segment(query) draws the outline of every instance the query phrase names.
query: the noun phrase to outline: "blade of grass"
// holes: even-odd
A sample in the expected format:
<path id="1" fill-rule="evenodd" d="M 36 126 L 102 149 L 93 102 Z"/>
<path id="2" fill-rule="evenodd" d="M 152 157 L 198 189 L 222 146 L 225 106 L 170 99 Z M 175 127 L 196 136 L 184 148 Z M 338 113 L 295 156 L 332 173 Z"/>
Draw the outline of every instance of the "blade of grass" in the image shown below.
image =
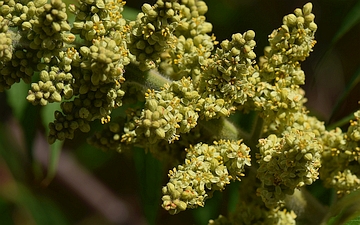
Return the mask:
<path id="1" fill-rule="evenodd" d="M 331 225 L 351 225 L 358 224 L 359 219 L 360 215 L 360 203 L 359 205 L 360 197 L 360 191 L 358 190 L 357 190 L 348 195 L 345 196 L 336 203 L 333 206 L 330 210 L 325 220 L 322 224 Z"/>
<path id="2" fill-rule="evenodd" d="M 161 195 L 161 185 L 162 179 L 164 172 L 164 168 L 160 161 L 154 158 L 150 153 L 146 153 L 143 149 L 138 148 L 134 148 L 134 160 L 137 173 L 139 181 L 140 191 L 139 189 L 142 202 L 143 210 L 146 218 L 149 225 L 156 225 L 156 220 L 159 210 Z"/>
<path id="3" fill-rule="evenodd" d="M 54 177 L 56 173 L 57 168 L 60 155 L 63 143 L 64 142 L 57 141 L 51 145 L 50 146 L 49 162 L 48 167 L 47 174 L 43 181 L 42 182 L 43 185 L 48 185 Z M 42 107 L 41 114 L 42 123 L 46 129 L 46 133 L 50 132 L 49 131 L 48 124 L 53 121 L 54 121 L 54 113 L 56 110 L 60 110 L 60 104 L 58 103 L 51 103 L 53 104 L 49 104 L 44 107 Z"/>
<path id="4" fill-rule="evenodd" d="M 12 175 L 18 180 L 24 180 L 26 176 L 25 172 L 26 168 L 23 161 L 19 151 L 18 152 L 16 148 L 14 145 L 14 140 L 16 139 L 12 139 L 8 134 L 10 133 L 3 124 L 0 123 L 0 158 L 4 159 Z"/>
<path id="5" fill-rule="evenodd" d="M 340 27 L 335 34 L 328 47 L 326 51 L 321 57 L 319 61 L 318 65 L 321 65 L 321 62 L 328 57 L 331 52 L 333 52 L 334 47 L 337 42 L 358 23 L 360 22 L 360 1 L 358 1 L 347 14 L 343 20 L 343 21 Z M 312 85 L 316 85 L 316 76 L 313 77 Z"/>
<path id="6" fill-rule="evenodd" d="M 2 173 L 3 177 L 0 183 L 0 198 L 5 200 L 14 207 L 24 208 L 28 212 L 30 217 L 34 219 L 35 223 L 39 225 L 52 224 L 69 224 L 64 216 L 55 204 L 52 203 L 49 199 L 44 196 L 38 196 L 31 191 L 28 186 L 26 186 L 20 181 L 26 180 L 26 172 L 28 168 L 26 162 L 24 162 L 23 158 L 18 148 L 17 143 L 10 136 L 11 132 L 8 131 L 4 125 L 0 124 L 0 156 L 4 161 L 6 165 L 5 167 L 3 163 Z M 8 174 L 4 171 L 4 167 L 8 168 Z"/>
<path id="7" fill-rule="evenodd" d="M 46 225 L 50 224 L 55 225 L 64 225 L 69 224 L 66 217 L 56 205 L 46 197 L 32 192 L 27 186 L 10 178 L 4 183 L 0 184 L 0 196 L 6 200 L 14 206 L 19 209 L 25 210 L 26 216 L 27 218 L 20 219 L 19 224 L 31 220 L 34 224 L 41 225 Z M 14 214 L 14 209 L 11 213 Z"/>
<path id="8" fill-rule="evenodd" d="M 332 121 L 333 118 L 336 114 L 344 101 L 350 93 L 355 86 L 360 82 L 360 65 L 358 68 L 349 81 L 348 81 L 346 86 L 340 97 L 338 98 L 330 116 L 329 121 Z"/>
<path id="9" fill-rule="evenodd" d="M 51 145 L 50 148 L 49 160 L 47 173 L 45 178 L 43 179 L 42 184 L 42 185 L 46 186 L 50 184 L 50 183 L 53 179 L 55 177 L 58 165 L 60 155 L 63 143 L 64 142 L 57 141 Z"/>
<path id="10" fill-rule="evenodd" d="M 21 82 L 13 85 L 12 86 L 7 92 L 7 101 L 8 103 L 11 107 L 16 118 L 20 121 L 26 111 L 25 109 L 28 104 L 29 104 L 26 99 L 27 94 L 29 87 L 29 85 L 25 83 L 25 82 L 21 80 Z"/>
<path id="11" fill-rule="evenodd" d="M 340 40 L 346 33 L 350 31 L 352 27 L 353 27 L 358 23 L 360 22 L 360 1 L 358 1 L 347 14 L 340 27 L 340 28 L 335 35 L 331 42 L 331 46 L 332 46 Z"/>
<path id="12" fill-rule="evenodd" d="M 355 119 L 354 112 L 352 112 L 352 113 L 346 116 L 340 120 L 327 126 L 327 130 L 331 130 L 337 127 L 342 127 L 344 125 L 348 124 L 350 120 L 354 120 Z"/>

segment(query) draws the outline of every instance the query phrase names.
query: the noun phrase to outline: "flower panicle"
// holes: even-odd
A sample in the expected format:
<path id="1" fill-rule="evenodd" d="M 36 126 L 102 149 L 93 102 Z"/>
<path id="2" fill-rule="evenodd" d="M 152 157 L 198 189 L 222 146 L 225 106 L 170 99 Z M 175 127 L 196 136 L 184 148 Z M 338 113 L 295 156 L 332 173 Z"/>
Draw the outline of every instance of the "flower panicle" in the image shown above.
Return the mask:
<path id="1" fill-rule="evenodd" d="M 199 143 L 186 149 L 187 154 L 185 159 L 185 163 L 169 171 L 169 182 L 163 188 L 162 207 L 167 210 L 173 215 L 188 208 L 195 208 L 199 206 L 204 206 L 204 202 L 208 197 L 210 192 L 217 190 L 223 190 L 228 183 L 232 180 L 238 179 L 242 176 L 246 166 L 250 166 L 250 149 L 240 141 L 235 141 L 221 140 L 211 145 Z"/>

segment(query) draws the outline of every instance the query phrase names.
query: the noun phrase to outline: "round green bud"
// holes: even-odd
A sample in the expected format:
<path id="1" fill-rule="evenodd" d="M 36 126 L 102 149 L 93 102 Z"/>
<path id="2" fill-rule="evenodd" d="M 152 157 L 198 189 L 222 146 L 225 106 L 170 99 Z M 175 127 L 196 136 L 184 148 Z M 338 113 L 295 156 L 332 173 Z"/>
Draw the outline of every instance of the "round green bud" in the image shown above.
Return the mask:
<path id="1" fill-rule="evenodd" d="M 255 32 L 252 30 L 248 30 L 250 31 L 245 32 L 244 37 L 246 41 L 249 41 L 254 39 L 255 37 Z"/>
<path id="2" fill-rule="evenodd" d="M 56 15 L 58 19 L 62 21 L 66 21 L 67 19 L 67 14 L 66 13 L 62 11 L 58 11 L 58 13 Z"/>
<path id="3" fill-rule="evenodd" d="M 298 8 L 294 10 L 294 14 L 298 17 L 303 16 L 303 13 L 301 9 L 299 8 Z"/>
<path id="4" fill-rule="evenodd" d="M 79 117 L 82 118 L 88 118 L 88 117 L 90 114 L 89 110 L 83 107 L 79 110 Z"/>
<path id="5" fill-rule="evenodd" d="M 292 26 L 296 25 L 296 16 L 294 14 L 290 14 L 286 16 L 285 16 L 283 20 L 283 22 L 285 25 Z"/>
<path id="6" fill-rule="evenodd" d="M 73 23 L 73 28 L 76 29 L 82 29 L 84 26 L 84 22 L 80 22 L 78 21 Z"/>
<path id="7" fill-rule="evenodd" d="M 79 128 L 82 132 L 86 133 L 90 131 L 90 129 L 91 129 L 89 124 L 87 123 L 82 124 L 84 125 L 79 126 Z"/>
<path id="8" fill-rule="evenodd" d="M 312 13 L 308 14 L 310 15 L 307 15 L 304 17 L 306 22 L 310 22 L 314 21 L 315 17 L 316 16 Z"/>
<path id="9" fill-rule="evenodd" d="M 146 101 L 146 105 L 149 110 L 153 112 L 157 110 L 158 104 L 156 100 L 154 99 L 149 99 Z"/>
<path id="10" fill-rule="evenodd" d="M 2 15 L 6 15 L 10 13 L 10 9 L 9 5 L 3 4 L 2 4 L 0 8 L 0 14 Z"/>
<path id="11" fill-rule="evenodd" d="M 187 206 L 187 205 L 188 204 L 183 201 L 178 200 L 178 201 L 175 200 L 174 202 L 177 206 L 178 210 L 182 211 L 186 210 Z"/>
<path id="12" fill-rule="evenodd" d="M 50 92 L 46 92 L 43 94 L 43 98 L 47 100 L 48 99 L 50 98 L 51 93 Z"/>
<path id="13" fill-rule="evenodd" d="M 305 16 L 310 14 L 312 10 L 313 6 L 311 2 L 308 3 L 303 6 L 303 11 L 302 9 L 304 16 L 305 14 Z"/>
<path id="14" fill-rule="evenodd" d="M 55 22 L 54 21 L 51 25 L 53 30 L 56 32 L 60 32 L 61 31 L 61 27 L 59 23 Z"/>
<path id="15" fill-rule="evenodd" d="M 55 92 L 51 94 L 51 99 L 55 102 L 61 102 L 61 98 L 62 99 L 60 94 L 57 92 Z"/>
<path id="16" fill-rule="evenodd" d="M 307 161 L 311 161 L 313 158 L 312 154 L 310 153 L 306 153 L 304 156 L 304 157 Z"/>
<path id="17" fill-rule="evenodd" d="M 70 12 L 76 14 L 77 10 L 76 6 L 73 4 L 69 4 L 68 8 Z"/>
<path id="18" fill-rule="evenodd" d="M 309 29 L 312 31 L 316 31 L 317 30 L 317 26 L 316 23 L 312 22 L 309 24 Z"/>
<path id="19" fill-rule="evenodd" d="M 148 54 L 149 54 L 153 53 L 154 49 L 150 46 L 147 46 L 145 49 L 145 53 Z"/>
<path id="20" fill-rule="evenodd" d="M 145 3 L 144 5 L 143 3 L 142 10 L 145 14 L 151 14 L 151 11 L 155 11 L 154 10 L 150 4 Z"/>
<path id="21" fill-rule="evenodd" d="M 304 24 L 305 22 L 305 21 L 304 17 L 297 17 L 297 24 Z"/>
<path id="22" fill-rule="evenodd" d="M 39 92 L 40 90 L 40 88 L 38 84 L 36 83 L 32 83 L 31 85 L 31 89 L 35 92 Z"/>
<path id="23" fill-rule="evenodd" d="M 142 125 L 148 128 L 152 126 L 152 124 L 151 120 L 147 119 L 144 119 Z"/>
<path id="24" fill-rule="evenodd" d="M 41 98 L 40 101 L 40 105 L 43 106 L 47 105 L 48 103 L 48 101 L 43 98 Z"/>
<path id="25" fill-rule="evenodd" d="M 197 6 L 197 10 L 199 14 L 199 15 L 203 15 L 208 11 L 208 7 L 205 2 L 201 1 L 197 1 L 199 2 L 196 2 Z"/>
<path id="26" fill-rule="evenodd" d="M 114 142 L 115 141 L 119 141 L 121 137 L 119 134 L 115 134 L 113 137 Z"/>
<path id="27" fill-rule="evenodd" d="M 160 123 L 157 121 L 153 121 L 151 124 L 152 127 L 155 128 L 159 128 L 160 127 Z"/>
<path id="28" fill-rule="evenodd" d="M 165 137 L 165 130 L 161 128 L 157 128 L 155 131 L 156 135 L 162 139 L 166 138 Z"/>
<path id="29" fill-rule="evenodd" d="M 34 102 L 36 99 L 36 97 L 34 93 L 29 93 L 27 97 L 26 96 L 27 101 L 32 102 Z"/>
<path id="30" fill-rule="evenodd" d="M 31 23 L 26 21 L 27 22 L 23 22 L 22 25 L 21 24 L 23 30 L 26 31 L 30 30 L 32 28 L 32 24 Z"/>
<path id="31" fill-rule="evenodd" d="M 55 129 L 58 131 L 60 131 L 64 128 L 62 123 L 55 123 Z"/>
<path id="32" fill-rule="evenodd" d="M 55 8 L 62 8 L 64 5 L 65 4 L 61 1 L 63 0 L 51 0 L 51 5 Z"/>
<path id="33" fill-rule="evenodd" d="M 96 3 L 96 7 L 100 9 L 104 9 L 105 7 L 105 3 L 103 1 L 99 0 L 97 0 Z"/>

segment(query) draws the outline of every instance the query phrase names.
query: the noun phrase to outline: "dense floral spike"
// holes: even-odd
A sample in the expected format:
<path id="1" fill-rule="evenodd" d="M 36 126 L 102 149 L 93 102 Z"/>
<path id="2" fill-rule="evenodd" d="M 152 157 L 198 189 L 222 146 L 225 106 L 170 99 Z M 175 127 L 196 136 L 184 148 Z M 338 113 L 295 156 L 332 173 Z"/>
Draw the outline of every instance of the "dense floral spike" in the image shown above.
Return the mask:
<path id="1" fill-rule="evenodd" d="M 71 32 L 75 34 L 80 34 L 80 37 L 87 41 L 91 42 L 94 39 L 104 36 L 112 36 L 111 33 L 115 31 L 120 31 L 126 29 L 126 20 L 122 16 L 123 6 L 125 5 L 125 1 L 119 0 L 80 0 L 78 6 L 70 5 L 70 10 L 76 15 Z"/>
<path id="2" fill-rule="evenodd" d="M 211 55 L 214 48 L 214 45 L 218 43 L 215 39 L 215 35 L 208 35 L 212 30 L 212 24 L 206 21 L 204 14 L 206 13 L 208 9 L 204 1 L 195 1 L 181 0 L 180 16 L 180 20 L 173 33 L 176 38 L 176 40 L 171 48 L 166 49 L 166 52 L 160 55 L 162 60 L 158 69 L 167 76 L 175 80 L 178 80 L 185 76 L 186 77 L 191 76 L 194 83 L 198 85 L 199 79 L 201 76 L 203 66 Z"/>
<path id="3" fill-rule="evenodd" d="M 12 1 L 5 2 L 8 4 L 2 5 L 2 13 L 5 17 L 0 17 L 0 23 L 4 25 L 1 29 L 7 30 L 9 27 L 18 28 L 18 32 L 9 31 L 3 34 L 12 39 L 11 46 L 7 46 L 6 57 L 0 64 L 0 90 L 7 89 L 14 83 L 19 82 L 22 78 L 25 82 L 29 83 L 34 72 L 41 70 L 44 64 L 54 63 L 58 55 L 66 43 L 71 43 L 75 39 L 73 34 L 69 34 L 70 26 L 67 21 L 67 17 L 65 5 L 61 0 L 53 0 L 48 3 L 45 1 L 30 1 L 26 4 L 16 3 Z M 38 99 L 34 104 L 38 104 L 41 98 L 44 105 L 49 97 L 42 98 L 41 96 L 33 97 L 29 99 Z M 8 60 L 12 53 L 12 63 Z M 0 38 L 7 43 L 6 38 Z M 59 99 L 56 95 L 55 99 Z"/>
<path id="4" fill-rule="evenodd" d="M 320 158 L 322 150 L 322 146 L 317 139 L 314 133 L 309 131 L 299 130 L 295 128 L 288 127 L 279 137 L 273 134 L 270 135 L 266 138 L 259 140 L 258 146 L 260 150 L 259 168 L 257 171 L 257 177 L 261 180 L 262 184 L 258 191 L 266 205 L 271 208 L 276 207 L 278 203 L 285 199 L 286 195 L 292 195 L 295 188 L 299 188 L 303 186 L 312 184 L 318 177 L 318 171 L 321 165 L 320 162 Z"/>
<path id="5" fill-rule="evenodd" d="M 30 43 L 30 48 L 40 50 L 40 54 L 43 58 L 43 59 L 47 64 L 54 56 L 54 50 L 58 49 L 60 50 L 64 45 L 64 40 L 66 40 L 62 34 L 67 31 L 70 31 L 71 27 L 67 21 L 66 6 L 61 0 L 53 0 L 49 3 L 45 4 L 41 7 L 36 9 L 36 15 L 35 19 L 31 24 L 32 26 L 27 27 L 25 22 L 22 23 L 23 30 L 29 31 L 29 35 L 31 35 L 35 38 Z"/>
<path id="6" fill-rule="evenodd" d="M 19 82 L 21 75 L 19 76 L 11 72 L 12 71 L 5 67 L 11 65 L 10 61 L 12 60 L 13 56 L 13 43 L 14 35 L 10 30 L 9 32 L 8 26 L 9 20 L 5 18 L 2 16 L 0 16 L 0 92 L 10 88 L 12 84 L 16 83 L 14 82 Z M 10 15 L 9 12 L 5 13 L 2 12 L 1 14 L 5 14 L 4 16 Z M 6 5 L 4 5 L 0 7 L 5 7 L 10 9 L 10 7 Z M 12 76 L 10 75 L 13 74 Z"/>
<path id="7" fill-rule="evenodd" d="M 160 59 L 160 54 L 170 47 L 172 43 L 175 43 L 175 38 L 172 33 L 180 21 L 180 4 L 175 0 L 157 0 L 155 4 L 152 6 L 146 3 L 142 7 L 142 12 L 137 17 L 136 21 L 130 23 L 131 28 L 131 43 L 129 44 L 129 48 L 132 54 L 136 56 L 137 61 L 139 61 L 141 70 L 147 70 L 155 67 Z"/>
<path id="8" fill-rule="evenodd" d="M 12 57 L 10 61 L 4 61 L 0 63 L 0 92 L 9 89 L 14 83 L 18 83 L 22 79 L 27 83 L 31 83 L 31 78 L 36 70 L 36 64 L 40 63 L 40 59 L 36 57 L 36 51 L 27 48 L 23 48 L 20 46 L 16 47 L 13 47 Z"/>
<path id="9" fill-rule="evenodd" d="M 122 105 L 121 100 L 125 93 L 121 88 L 121 85 L 125 80 L 123 76 L 124 66 L 129 63 L 128 53 L 122 46 L 123 42 L 120 38 L 114 40 L 108 37 L 104 37 L 93 41 L 93 45 L 89 47 L 84 46 L 80 48 L 80 55 L 75 50 L 68 52 L 69 57 L 65 61 L 70 62 L 73 67 L 71 70 L 73 77 L 67 73 L 70 80 L 56 83 L 63 89 L 60 90 L 65 99 L 69 99 L 73 96 L 76 96 L 73 101 L 62 105 L 63 116 L 59 115 L 54 122 L 54 124 L 62 124 L 59 129 L 51 123 L 49 140 L 53 141 L 55 139 L 63 140 L 66 138 L 72 138 L 74 130 L 79 129 L 84 132 L 88 132 L 89 122 L 101 118 L 101 122 L 105 123 L 109 121 L 112 110 Z M 73 120 L 81 120 L 85 124 L 86 128 L 81 128 L 84 126 L 75 126 L 70 129 L 66 124 Z M 41 79 L 51 79 L 47 82 L 51 86 L 53 80 L 60 81 L 60 74 L 55 74 L 53 79 L 50 77 Z M 28 99 L 32 96 L 37 96 L 36 91 L 34 94 L 30 93 Z M 60 64 L 65 70 L 67 64 Z M 61 132 L 68 134 L 64 136 Z M 71 118 L 70 121 L 64 118 Z M 61 99 L 59 94 L 56 96 Z M 65 104 L 68 107 L 64 109 Z M 81 60 L 77 60 L 80 56 Z M 70 58 L 72 55 L 73 59 Z"/>
<path id="10" fill-rule="evenodd" d="M 208 62 L 204 70 L 199 88 L 203 98 L 214 98 L 223 101 L 223 107 L 228 111 L 222 115 L 228 116 L 235 111 L 237 106 L 242 105 L 255 96 L 256 86 L 259 81 L 260 81 L 259 74 L 253 66 L 256 55 L 253 51 L 256 44 L 254 40 L 255 35 L 254 31 L 249 30 L 243 34 L 234 34 L 231 41 L 226 40 L 220 43 L 221 48 L 216 49 L 214 56 Z"/>
<path id="11" fill-rule="evenodd" d="M 138 142 L 144 142 L 154 146 L 161 140 L 167 140 L 170 144 L 179 139 L 181 134 L 190 132 L 198 123 L 198 119 L 212 119 L 230 116 L 230 112 L 233 108 L 228 109 L 223 99 L 218 99 L 211 95 L 206 98 L 201 98 L 199 94 L 196 90 L 190 77 L 186 78 L 185 77 L 180 80 L 165 84 L 161 91 L 149 90 L 146 94 L 146 100 L 144 109 L 140 112 L 138 112 L 138 116 L 131 115 L 132 120 L 127 123 L 122 140 L 127 143 Z"/>
<path id="12" fill-rule="evenodd" d="M 2 64 L 11 60 L 12 58 L 12 53 L 13 49 L 12 42 L 12 34 L 8 29 L 8 25 L 6 25 L 10 22 L 2 16 L 0 16 L 0 60 L 1 64 Z"/>
<path id="13" fill-rule="evenodd" d="M 184 78 L 178 81 L 175 81 L 170 84 L 165 84 L 165 85 L 162 91 L 147 90 L 145 106 L 139 117 L 134 117 L 133 122 L 127 123 L 128 127 L 125 134 L 123 136 L 123 141 L 129 142 L 134 139 L 134 134 L 138 140 L 142 140 L 152 145 L 154 145 L 161 140 L 164 139 L 171 143 L 179 138 L 179 134 L 183 133 L 187 133 L 196 126 L 199 116 L 197 104 L 200 96 L 195 90 L 190 79 Z"/>
<path id="14" fill-rule="evenodd" d="M 305 76 L 300 66 L 300 62 L 306 59 L 311 51 L 316 42 L 314 40 L 314 34 L 317 28 L 314 22 L 315 15 L 311 13 L 312 7 L 312 3 L 308 3 L 301 9 L 296 9 L 293 14 L 289 14 L 283 18 L 283 25 L 278 29 L 273 31 L 269 38 L 270 46 L 265 48 L 265 55 L 260 61 L 260 75 L 262 82 L 257 86 L 256 95 L 253 99 L 255 107 L 260 110 L 263 117 L 272 120 L 276 114 L 281 114 L 282 112 L 299 111 L 302 107 L 304 100 L 303 92 L 299 89 L 299 85 L 304 84 Z"/>
<path id="15" fill-rule="evenodd" d="M 320 176 L 324 181 L 327 187 L 335 188 L 339 194 L 349 193 L 360 188 L 360 174 L 359 172 L 360 150 L 359 146 L 360 142 L 360 110 L 354 113 L 356 120 L 350 121 L 350 125 L 346 133 L 342 133 L 341 129 L 339 128 L 326 132 L 323 137 L 324 147 L 324 151 L 322 155 L 322 167 L 320 170 Z"/>
<path id="16" fill-rule="evenodd" d="M 235 211 L 232 212 L 226 217 L 220 215 L 217 219 L 209 221 L 208 225 L 275 225 L 273 224 L 282 225 L 295 225 L 296 223 L 295 218 L 297 217 L 295 213 L 286 209 L 282 207 L 270 208 L 270 209 L 266 207 L 260 196 L 259 197 L 255 191 L 262 183 L 256 178 L 252 171 L 244 177 L 241 182 L 239 190 L 240 196 Z"/>
<path id="17" fill-rule="evenodd" d="M 40 72 L 40 81 L 37 83 L 32 83 L 27 98 L 28 101 L 35 105 L 39 104 L 43 106 L 49 103 L 56 102 L 61 102 L 62 98 L 62 95 L 64 95 L 66 99 L 70 99 L 73 93 L 72 88 L 70 84 L 72 83 L 73 77 L 71 73 L 67 73 L 60 71 L 60 69 L 56 67 L 51 67 L 51 71 L 47 72 L 45 69 Z"/>
<path id="18" fill-rule="evenodd" d="M 188 208 L 195 208 L 199 206 L 204 206 L 204 202 L 208 196 L 208 192 L 212 192 L 216 190 L 223 190 L 228 183 L 232 180 L 239 179 L 243 174 L 245 165 L 250 167 L 250 157 L 249 153 L 250 149 L 239 141 L 229 141 L 221 140 L 218 142 L 214 142 L 214 146 L 200 143 L 187 149 L 187 153 L 185 163 L 169 171 L 170 180 L 163 189 L 163 208 L 167 210 L 173 215 Z"/>
<path id="19" fill-rule="evenodd" d="M 73 137 L 75 131 L 79 129 L 83 132 L 88 132 L 90 129 L 89 122 L 99 118 L 103 124 L 109 122 L 112 110 L 122 105 L 122 98 L 125 93 L 122 89 L 122 85 L 125 80 L 123 74 L 125 70 L 124 67 L 130 63 L 129 52 L 127 45 L 129 35 L 127 31 L 126 21 L 122 18 L 121 13 L 123 9 L 124 2 L 104 1 L 90 2 L 80 2 L 78 7 L 70 6 L 72 12 L 76 14 L 76 20 L 73 27 L 72 32 L 76 33 L 80 33 L 80 36 L 89 41 L 89 45 L 76 48 L 72 47 L 67 49 L 66 52 L 60 52 L 58 57 L 59 73 L 54 76 L 44 76 L 47 82 L 53 82 L 55 87 L 59 87 L 56 101 L 58 101 L 60 96 L 64 99 L 73 100 L 65 104 L 61 104 L 62 112 L 58 112 L 54 122 L 50 124 L 50 128 L 49 143 L 57 139 L 62 140 Z M 93 21 L 92 26 L 85 24 L 82 28 L 80 25 L 82 20 L 86 20 L 91 18 Z M 33 90 L 29 93 L 28 100 L 37 99 L 37 93 Z M 61 71 L 68 72 L 66 81 L 60 77 Z M 84 17 L 84 13 L 90 10 L 92 14 L 88 17 Z M 68 124 L 74 122 L 79 124 L 79 126 L 69 126 Z M 46 101 L 42 100 L 40 104 Z"/>

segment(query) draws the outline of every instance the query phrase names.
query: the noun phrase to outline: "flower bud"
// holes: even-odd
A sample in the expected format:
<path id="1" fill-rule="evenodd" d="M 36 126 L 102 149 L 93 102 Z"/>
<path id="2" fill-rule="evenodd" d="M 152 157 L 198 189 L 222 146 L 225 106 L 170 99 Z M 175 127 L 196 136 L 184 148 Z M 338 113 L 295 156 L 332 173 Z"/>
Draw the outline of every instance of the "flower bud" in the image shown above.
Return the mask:
<path id="1" fill-rule="evenodd" d="M 249 41 L 254 39 L 255 37 L 255 32 L 252 30 L 247 30 L 249 31 L 245 32 L 244 37 L 246 41 Z"/>
<path id="2" fill-rule="evenodd" d="M 25 31 L 29 31 L 28 30 L 32 29 L 32 27 L 31 23 L 26 21 L 27 22 L 23 22 L 21 26 L 23 27 L 21 28 Z"/>
<path id="3" fill-rule="evenodd" d="M 311 2 L 308 3 L 303 6 L 303 11 L 302 9 L 304 16 L 310 15 L 309 14 L 311 13 L 313 6 Z"/>

